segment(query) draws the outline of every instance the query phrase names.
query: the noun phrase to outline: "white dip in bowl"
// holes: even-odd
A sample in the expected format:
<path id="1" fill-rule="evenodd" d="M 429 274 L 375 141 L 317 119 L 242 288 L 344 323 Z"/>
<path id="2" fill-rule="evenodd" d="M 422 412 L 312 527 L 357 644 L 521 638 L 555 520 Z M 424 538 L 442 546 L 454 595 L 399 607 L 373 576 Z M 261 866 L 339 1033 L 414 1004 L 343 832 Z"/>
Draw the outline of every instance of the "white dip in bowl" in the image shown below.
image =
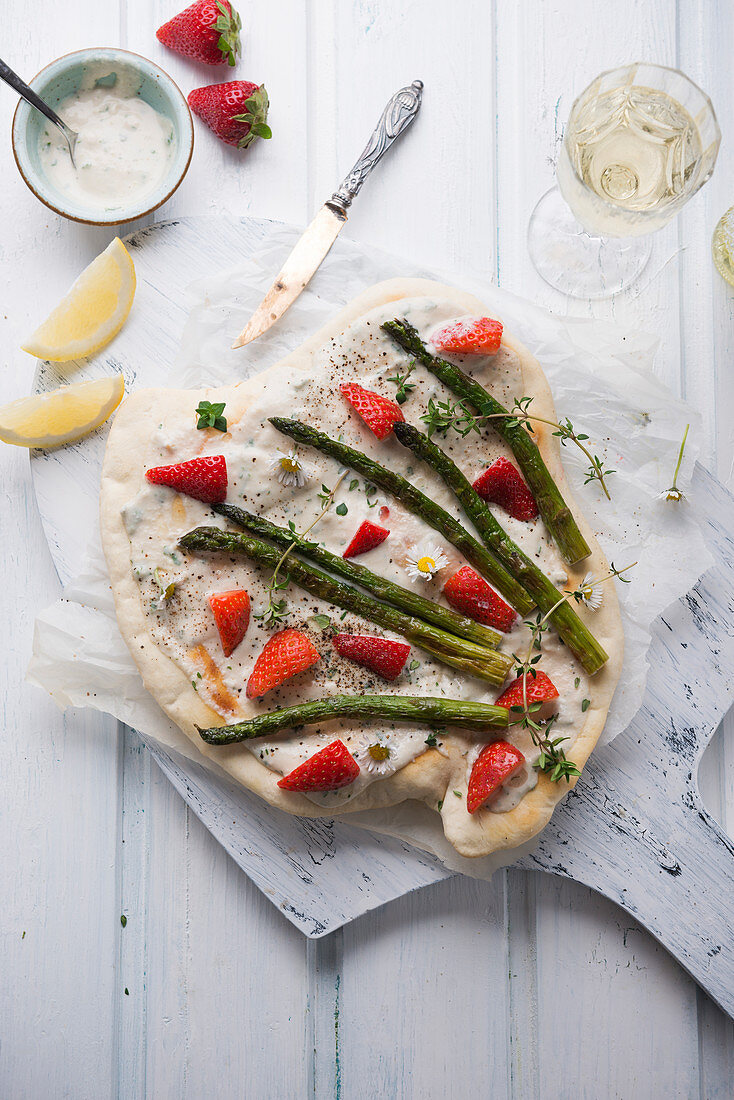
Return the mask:
<path id="1" fill-rule="evenodd" d="M 48 180 L 64 195 L 100 212 L 123 210 L 138 204 L 158 189 L 170 170 L 177 147 L 173 123 L 139 96 L 140 79 L 132 68 L 110 75 L 108 66 L 99 63 L 86 69 L 79 89 L 60 103 L 56 113 L 78 134 L 73 165 L 66 141 L 56 126 L 46 124 L 39 135 L 39 161 Z"/>
<path id="2" fill-rule="evenodd" d="M 27 185 L 42 202 L 67 218 L 94 224 L 117 224 L 148 214 L 168 199 L 185 176 L 193 149 L 193 127 L 187 102 L 175 83 L 158 66 L 138 55 L 122 50 L 101 48 L 79 51 L 56 60 L 39 74 L 30 84 L 78 135 L 73 165 L 64 136 L 45 117 L 21 100 L 13 120 L 13 147 L 18 167 Z"/>

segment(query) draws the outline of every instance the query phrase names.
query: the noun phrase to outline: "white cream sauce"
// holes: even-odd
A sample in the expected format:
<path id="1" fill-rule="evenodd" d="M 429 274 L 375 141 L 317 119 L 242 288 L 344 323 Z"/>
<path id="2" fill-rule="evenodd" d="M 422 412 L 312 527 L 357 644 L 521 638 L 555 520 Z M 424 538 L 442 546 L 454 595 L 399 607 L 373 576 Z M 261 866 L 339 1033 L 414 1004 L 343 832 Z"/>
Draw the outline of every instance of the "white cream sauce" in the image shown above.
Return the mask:
<path id="1" fill-rule="evenodd" d="M 201 503 L 144 482 L 143 469 L 204 454 L 225 454 L 228 467 L 228 500 L 284 526 L 291 519 L 302 532 L 319 513 L 322 483 L 332 488 L 340 472 L 337 464 L 313 451 L 300 451 L 310 477 L 303 488 L 284 488 L 269 468 L 274 454 L 291 446 L 266 420 L 275 414 L 303 419 L 355 446 L 402 474 L 470 528 L 445 486 L 392 437 L 380 444 L 338 393 L 339 382 L 354 381 L 393 398 L 396 388 L 387 379 L 409 361 L 379 329 L 380 321 L 400 311 L 426 336 L 436 324 L 456 315 L 452 304 L 417 298 L 384 307 L 362 319 L 324 349 L 317 366 L 301 373 L 291 369 L 274 378 L 247 404 L 233 389 L 225 411 L 229 432 L 197 431 L 194 410 L 200 394 L 192 395 L 190 416 L 184 421 L 162 423 L 141 459 L 141 489 L 124 510 L 133 564 L 154 641 L 184 670 L 203 699 L 229 723 L 281 706 L 339 693 L 388 692 L 494 702 L 502 689 L 458 675 L 415 646 L 400 678 L 389 685 L 337 655 L 330 640 L 335 631 L 390 634 L 293 586 L 287 591 L 288 615 L 282 625 L 306 629 L 322 656 L 320 662 L 256 702 L 246 699 L 245 686 L 255 660 L 272 631 L 255 617 L 265 609 L 268 574 L 245 559 L 232 560 L 222 555 L 189 557 L 175 547 L 178 537 L 197 524 L 229 526 Z M 333 507 L 310 536 L 340 555 L 363 519 L 380 522 L 392 532 L 382 544 L 359 559 L 373 571 L 441 602 L 442 585 L 464 561 L 451 544 L 381 491 L 368 493 L 363 478 L 348 473 L 334 502 L 348 507 L 344 516 Z M 339 720 L 243 745 L 278 774 L 285 774 L 338 736 L 355 755 L 364 750 L 365 724 Z M 542 665 L 560 692 L 554 736 L 566 736 L 569 750 L 583 725 L 582 700 L 589 695 L 588 677 L 551 629 L 544 636 Z M 253 612 L 247 636 L 230 658 L 224 659 L 208 601 L 209 594 L 238 586 L 248 588 Z M 566 579 L 564 564 L 540 522 L 523 523 L 492 507 L 505 529 L 562 589 Z M 505 404 L 521 394 L 519 361 L 504 345 L 492 359 L 474 357 L 460 362 Z M 508 453 L 502 441 L 489 433 L 461 438 L 454 433 L 439 441 L 472 480 L 498 455 Z M 527 732 L 515 727 L 501 734 L 524 753 L 528 765 L 499 791 L 487 808 L 499 813 L 510 810 L 538 781 L 532 765 L 538 755 Z M 450 562 L 432 581 L 410 580 L 405 570 L 406 555 L 414 546 L 443 548 Z M 395 770 L 403 767 L 426 750 L 427 728 L 391 727 Z M 418 424 L 430 397 L 446 399 L 442 385 L 421 368 L 410 379 L 417 385 L 403 409 L 408 419 Z M 380 777 L 362 768 L 356 782 L 340 791 L 309 796 L 324 807 L 343 804 Z M 439 752 L 452 742 L 467 759 L 467 775 L 484 740 L 457 730 L 439 734 Z M 530 635 L 520 619 L 499 646 L 505 653 L 525 653 Z M 160 588 L 173 581 L 176 587 L 172 599 L 161 602 Z M 321 630 L 312 620 L 315 613 L 327 614 L 332 626 Z"/>
<path id="2" fill-rule="evenodd" d="M 128 208 L 155 191 L 165 177 L 174 158 L 176 146 L 173 124 L 138 95 L 140 78 L 132 69 L 100 65 L 91 66 L 85 73 L 79 89 L 60 103 L 56 113 L 79 135 L 75 150 L 75 166 L 71 160 L 66 140 L 56 126 L 50 123 L 44 127 L 39 140 L 39 158 L 45 176 L 60 192 L 88 209 L 100 212 Z"/>

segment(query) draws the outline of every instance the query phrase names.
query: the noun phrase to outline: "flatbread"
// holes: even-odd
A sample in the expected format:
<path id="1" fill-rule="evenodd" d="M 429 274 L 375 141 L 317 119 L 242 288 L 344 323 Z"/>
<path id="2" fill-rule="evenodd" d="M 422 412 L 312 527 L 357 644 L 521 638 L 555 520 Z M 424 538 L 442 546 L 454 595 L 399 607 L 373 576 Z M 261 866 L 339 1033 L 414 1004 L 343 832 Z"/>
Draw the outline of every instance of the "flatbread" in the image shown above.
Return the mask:
<path id="1" fill-rule="evenodd" d="M 170 424 L 190 424 L 199 399 L 224 401 L 233 424 L 241 419 L 270 386 L 274 393 L 287 376 L 311 381 L 323 367 L 324 356 L 346 330 L 369 315 L 377 322 L 403 313 L 404 301 L 430 300 L 452 310 L 454 315 L 487 315 L 487 308 L 470 294 L 426 280 L 398 279 L 378 284 L 354 300 L 312 338 L 274 367 L 236 386 L 207 391 L 141 390 L 128 397 L 117 413 L 108 439 L 101 484 L 101 530 L 120 629 L 148 690 L 169 717 L 192 739 L 196 746 L 243 785 L 283 811 L 307 817 L 327 817 L 416 799 L 440 812 L 446 836 L 462 856 L 478 856 L 521 845 L 544 827 L 558 802 L 576 781 L 554 783 L 543 773 L 514 807 L 502 813 L 484 809 L 471 816 L 465 806 L 468 773 L 466 740 L 447 736 L 440 750 L 428 747 L 398 771 L 363 788 L 349 801 L 321 806 L 307 796 L 278 789 L 279 771 L 265 765 L 245 744 L 216 748 L 203 744 L 196 728 L 226 724 L 227 708 L 205 701 L 194 678 L 159 641 L 131 560 L 130 504 L 145 486 L 144 470 L 165 461 L 157 435 Z M 607 664 L 590 680 L 589 702 L 568 755 L 582 768 L 601 734 L 622 666 L 623 630 L 613 584 L 608 583 L 601 609 L 579 612 L 610 656 Z M 590 528 L 571 497 L 560 460 L 558 441 L 549 427 L 537 423 L 534 436 L 549 469 L 571 509 L 591 549 L 591 555 L 576 567 L 566 567 L 570 586 L 578 584 L 587 573 L 605 577 L 610 568 Z M 522 393 L 533 395 L 532 411 L 539 417 L 555 420 L 552 396 L 541 367 L 528 350 L 505 331 L 502 342 L 521 376 Z M 214 521 L 206 506 L 165 490 L 170 496 L 172 539 L 176 540 L 185 529 Z M 485 372 L 475 376 L 492 391 L 491 361 Z M 316 747 L 339 735 L 339 723 L 333 724 Z M 255 710 L 270 710 L 275 704 L 266 698 Z M 478 448 L 478 436 L 472 436 L 472 450 Z M 206 453 L 217 453 L 216 440 Z M 167 458 L 175 462 L 192 454 Z"/>

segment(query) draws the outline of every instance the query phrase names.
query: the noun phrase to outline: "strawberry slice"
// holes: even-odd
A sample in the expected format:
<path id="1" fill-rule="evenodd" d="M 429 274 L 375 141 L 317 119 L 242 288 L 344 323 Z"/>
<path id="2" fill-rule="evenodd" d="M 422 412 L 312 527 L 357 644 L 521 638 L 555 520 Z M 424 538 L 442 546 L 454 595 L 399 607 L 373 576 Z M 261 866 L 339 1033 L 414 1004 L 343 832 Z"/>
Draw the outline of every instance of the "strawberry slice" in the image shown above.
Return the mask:
<path id="1" fill-rule="evenodd" d="M 240 17 L 228 0 L 196 0 L 191 5 L 158 28 L 155 35 L 163 45 L 194 60 L 208 64 L 228 64 L 233 67 L 241 51 L 240 33 L 241 25 Z"/>
<path id="2" fill-rule="evenodd" d="M 527 677 L 526 697 L 528 703 L 542 702 L 559 697 L 559 693 L 549 677 L 542 671 L 536 669 L 534 676 L 531 672 Z M 508 708 L 515 706 L 523 707 L 523 689 L 522 676 L 519 676 L 498 698 L 495 705 Z"/>
<path id="3" fill-rule="evenodd" d="M 248 628 L 250 617 L 250 599 L 248 593 L 244 590 L 236 589 L 210 595 L 209 600 L 221 641 L 224 656 L 228 658 L 243 639 Z"/>
<path id="4" fill-rule="evenodd" d="M 523 754 L 509 742 L 497 741 L 486 746 L 481 752 L 474 763 L 469 780 L 466 806 L 470 814 L 476 813 L 491 795 L 509 778 L 518 772 L 525 762 Z"/>
<path id="5" fill-rule="evenodd" d="M 391 433 L 396 422 L 404 422 L 405 418 L 399 405 L 391 400 L 369 390 L 356 383 L 340 384 L 340 392 L 363 420 L 376 437 L 382 441 Z"/>
<path id="6" fill-rule="evenodd" d="M 534 520 L 539 514 L 538 506 L 530 490 L 513 464 L 504 457 L 500 457 L 474 481 L 473 486 L 476 493 L 484 500 L 499 505 L 513 518 L 526 521 Z"/>
<path id="7" fill-rule="evenodd" d="M 286 790 L 304 792 L 337 790 L 354 782 L 360 771 L 359 765 L 341 740 L 335 740 L 277 782 L 278 787 Z"/>
<path id="8" fill-rule="evenodd" d="M 391 531 L 366 520 L 360 525 L 342 556 L 346 559 L 363 554 L 381 544 L 389 535 Z"/>
<path id="9" fill-rule="evenodd" d="M 307 669 L 320 659 L 320 655 L 306 634 L 294 628 L 287 628 L 270 638 L 259 655 L 247 684 L 246 694 L 249 699 L 259 697 L 276 687 L 295 675 Z"/>
<path id="10" fill-rule="evenodd" d="M 464 566 L 451 576 L 444 586 L 443 593 L 451 607 L 474 620 L 503 632 L 511 631 L 516 616 L 514 609 L 502 599 L 478 573 L 468 566 Z"/>
<path id="11" fill-rule="evenodd" d="M 476 355 L 493 355 L 499 350 L 504 326 L 498 321 L 487 317 L 480 318 L 466 318 L 449 323 L 431 335 L 431 343 L 440 351 L 453 354 Z"/>
<path id="12" fill-rule="evenodd" d="M 221 455 L 201 457 L 171 465 L 155 467 L 146 471 L 146 479 L 153 484 L 163 484 L 195 499 L 208 503 L 219 503 L 225 500 L 227 493 L 227 470 L 225 458 Z"/>
<path id="13" fill-rule="evenodd" d="M 410 645 L 382 637 L 369 635 L 355 635 L 343 633 L 335 635 L 334 646 L 339 654 L 368 669 L 388 681 L 395 680 L 403 669 L 410 651 Z"/>

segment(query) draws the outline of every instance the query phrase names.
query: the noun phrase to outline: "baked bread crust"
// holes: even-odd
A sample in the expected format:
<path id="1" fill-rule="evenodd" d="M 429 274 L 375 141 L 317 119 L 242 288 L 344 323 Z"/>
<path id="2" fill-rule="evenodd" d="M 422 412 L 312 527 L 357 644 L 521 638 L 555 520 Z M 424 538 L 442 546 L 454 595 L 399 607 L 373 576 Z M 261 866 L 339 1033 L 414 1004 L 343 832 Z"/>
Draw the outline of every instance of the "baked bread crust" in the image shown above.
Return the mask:
<path id="1" fill-rule="evenodd" d="M 449 738 L 446 754 L 430 748 L 399 771 L 366 787 L 348 803 L 323 809 L 302 794 L 279 790 L 277 774 L 241 745 L 214 748 L 202 743 L 196 727 L 222 725 L 222 718 L 196 693 L 188 676 L 153 640 L 131 564 L 130 542 L 121 511 L 141 487 L 141 454 L 163 406 L 171 418 L 190 416 L 197 399 L 193 391 L 148 389 L 133 393 L 118 410 L 108 440 L 102 474 L 100 505 L 102 538 L 120 630 L 141 673 L 146 688 L 170 718 L 190 737 L 200 751 L 242 784 L 279 809 L 304 817 L 323 817 L 393 805 L 412 798 L 435 809 L 440 802 L 445 836 L 462 856 L 478 856 L 520 845 L 539 832 L 551 817 L 554 808 L 576 781 L 555 783 L 541 773 L 536 787 L 526 793 L 514 808 L 501 814 L 484 810 L 469 816 L 463 799 L 445 798 L 447 790 L 466 787 L 466 758 Z M 322 346 L 363 315 L 402 299 L 428 297 L 455 302 L 458 314 L 486 314 L 486 308 L 477 298 L 453 288 L 421 279 L 395 279 L 375 285 L 346 306 L 336 317 L 277 365 L 241 384 L 206 393 L 210 400 L 227 400 L 229 410 L 241 414 L 272 373 L 283 368 L 308 372 Z M 612 585 L 607 585 L 603 606 L 593 614 L 592 630 L 609 655 L 608 663 L 593 677 L 593 697 L 573 747 L 573 761 L 582 769 L 601 734 L 622 667 L 624 637 L 619 607 Z M 592 552 L 578 567 L 568 567 L 570 585 L 576 586 L 589 571 L 600 577 L 608 573 L 609 565 L 589 526 L 571 496 L 560 460 L 559 442 L 547 425 L 535 424 L 535 438 L 549 470 L 568 503 Z M 533 395 L 533 410 L 538 416 L 556 420 L 551 391 L 540 365 L 524 346 L 505 331 L 502 341 L 520 360 L 524 393 Z"/>

